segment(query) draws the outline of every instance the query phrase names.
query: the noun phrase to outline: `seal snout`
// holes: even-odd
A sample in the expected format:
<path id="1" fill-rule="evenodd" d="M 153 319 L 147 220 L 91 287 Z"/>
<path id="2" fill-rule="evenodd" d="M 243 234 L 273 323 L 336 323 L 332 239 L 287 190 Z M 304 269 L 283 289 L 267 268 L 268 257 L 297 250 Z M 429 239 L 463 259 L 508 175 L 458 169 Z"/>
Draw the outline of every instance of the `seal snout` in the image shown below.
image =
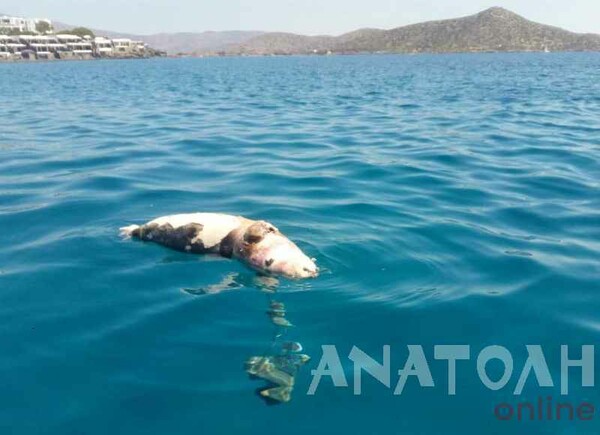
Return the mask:
<path id="1" fill-rule="evenodd" d="M 310 260 L 312 264 L 307 266 L 304 266 L 302 269 L 303 274 L 302 278 L 306 277 L 307 278 L 315 278 L 319 276 L 319 269 L 316 265 L 314 261 L 314 259 L 310 259 Z"/>
<path id="2" fill-rule="evenodd" d="M 290 278 L 300 279 L 309 278 L 314 278 L 318 277 L 319 273 L 319 269 L 313 260 L 308 258 L 304 256 L 304 258 L 292 258 L 288 259 L 282 269 L 282 274 Z"/>

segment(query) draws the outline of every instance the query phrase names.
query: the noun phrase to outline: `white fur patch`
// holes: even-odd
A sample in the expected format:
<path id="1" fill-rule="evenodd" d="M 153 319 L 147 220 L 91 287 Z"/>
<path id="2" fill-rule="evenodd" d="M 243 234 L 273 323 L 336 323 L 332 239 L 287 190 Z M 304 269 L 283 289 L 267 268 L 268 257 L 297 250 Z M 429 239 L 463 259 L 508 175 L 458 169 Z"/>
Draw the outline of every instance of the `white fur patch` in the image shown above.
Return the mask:
<path id="1" fill-rule="evenodd" d="M 148 222 L 148 224 L 154 223 L 159 225 L 170 224 L 174 229 L 192 223 L 203 224 L 203 228 L 199 236 L 204 246 L 208 248 L 215 246 L 234 229 L 241 225 L 242 221 L 239 217 L 225 214 L 213 213 L 192 213 L 188 214 L 180 214 L 161 217 Z"/>

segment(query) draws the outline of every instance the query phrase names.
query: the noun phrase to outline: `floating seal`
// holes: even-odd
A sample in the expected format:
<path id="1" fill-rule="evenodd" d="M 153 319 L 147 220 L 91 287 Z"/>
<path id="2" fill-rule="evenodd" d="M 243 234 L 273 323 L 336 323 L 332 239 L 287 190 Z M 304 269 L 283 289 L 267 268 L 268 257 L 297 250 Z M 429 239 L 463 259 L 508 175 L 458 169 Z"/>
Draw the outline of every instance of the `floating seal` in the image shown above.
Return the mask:
<path id="1" fill-rule="evenodd" d="M 290 240 L 286 237 L 274 226 L 268 222 L 251 220 L 243 217 L 216 213 L 193 213 L 166 216 L 155 219 L 143 225 L 131 225 L 120 229 L 122 236 L 136 238 L 157 243 L 175 250 L 198 254 L 211 253 L 220 255 L 226 258 L 236 258 L 255 270 L 263 274 L 291 278 L 309 278 L 318 276 L 318 269 L 313 260 L 308 257 Z"/>

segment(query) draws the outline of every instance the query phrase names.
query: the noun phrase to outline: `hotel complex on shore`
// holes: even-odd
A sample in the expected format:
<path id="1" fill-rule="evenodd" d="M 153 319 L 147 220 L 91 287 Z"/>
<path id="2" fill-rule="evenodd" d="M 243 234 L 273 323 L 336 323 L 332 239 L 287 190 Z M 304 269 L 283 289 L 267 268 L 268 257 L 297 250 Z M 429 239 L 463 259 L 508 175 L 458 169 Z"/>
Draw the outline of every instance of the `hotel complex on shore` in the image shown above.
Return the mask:
<path id="1" fill-rule="evenodd" d="M 28 18 L 16 17 L 4 15 L 0 15 L 0 30 L 8 31 L 25 32 L 38 32 L 38 29 L 41 23 L 46 23 L 47 27 L 51 27 L 51 21 L 47 19 L 32 18 Z"/>
<path id="2" fill-rule="evenodd" d="M 110 39 L 102 37 L 82 37 L 70 34 L 57 34 L 55 35 L 0 35 L 0 60 L 37 60 L 70 59 L 117 58 L 147 57 L 154 55 L 142 41 L 135 41 L 128 39 Z"/>
<path id="3" fill-rule="evenodd" d="M 0 61 L 29 60 L 80 59 L 109 58 L 130 58 L 151 57 L 161 54 L 147 46 L 143 41 L 137 41 L 125 38 L 115 38 L 111 39 L 100 36 L 93 37 L 89 35 L 80 36 L 66 33 L 53 34 L 51 20 L 43 19 L 33 19 L 5 16 L 0 16 Z"/>

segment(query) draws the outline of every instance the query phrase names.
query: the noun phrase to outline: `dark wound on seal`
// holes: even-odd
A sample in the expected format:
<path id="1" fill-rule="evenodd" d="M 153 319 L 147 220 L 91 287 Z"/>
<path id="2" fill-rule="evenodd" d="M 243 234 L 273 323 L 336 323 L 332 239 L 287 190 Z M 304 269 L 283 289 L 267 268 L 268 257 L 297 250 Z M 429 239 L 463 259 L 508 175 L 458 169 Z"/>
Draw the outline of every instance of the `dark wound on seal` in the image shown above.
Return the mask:
<path id="1" fill-rule="evenodd" d="M 278 231 L 275 227 L 266 222 L 262 221 L 258 221 L 248 227 L 244 234 L 244 241 L 248 243 L 257 243 L 261 241 L 268 233 L 272 233 Z"/>
<path id="2" fill-rule="evenodd" d="M 159 225 L 155 223 L 151 223 L 140 227 L 136 229 L 132 232 L 132 236 L 136 237 L 142 240 L 155 242 L 173 249 L 186 252 L 197 253 L 204 253 L 210 250 L 205 247 L 202 240 L 199 236 L 203 228 L 203 224 L 192 223 L 175 228 L 169 223 Z"/>
<path id="3" fill-rule="evenodd" d="M 246 228 L 242 237 L 242 242 L 236 249 L 235 256 L 242 258 L 250 258 L 254 249 L 259 242 L 261 242 L 268 233 L 277 233 L 279 230 L 267 222 L 263 221 L 259 221 L 252 224 Z"/>
<path id="4" fill-rule="evenodd" d="M 233 229 L 235 230 L 230 231 L 226 237 L 222 239 L 219 245 L 219 255 L 226 258 L 232 258 L 236 239 L 236 234 L 238 233 L 238 229 Z"/>
<path id="5" fill-rule="evenodd" d="M 220 255 L 226 258 L 232 258 L 233 256 L 242 257 L 248 257 L 254 245 L 262 241 L 266 234 L 272 232 L 277 232 L 276 228 L 264 221 L 260 221 L 247 225 L 243 225 L 234 229 L 225 237 L 221 241 L 219 245 L 219 255 Z M 239 244 L 240 238 L 242 243 Z"/>

